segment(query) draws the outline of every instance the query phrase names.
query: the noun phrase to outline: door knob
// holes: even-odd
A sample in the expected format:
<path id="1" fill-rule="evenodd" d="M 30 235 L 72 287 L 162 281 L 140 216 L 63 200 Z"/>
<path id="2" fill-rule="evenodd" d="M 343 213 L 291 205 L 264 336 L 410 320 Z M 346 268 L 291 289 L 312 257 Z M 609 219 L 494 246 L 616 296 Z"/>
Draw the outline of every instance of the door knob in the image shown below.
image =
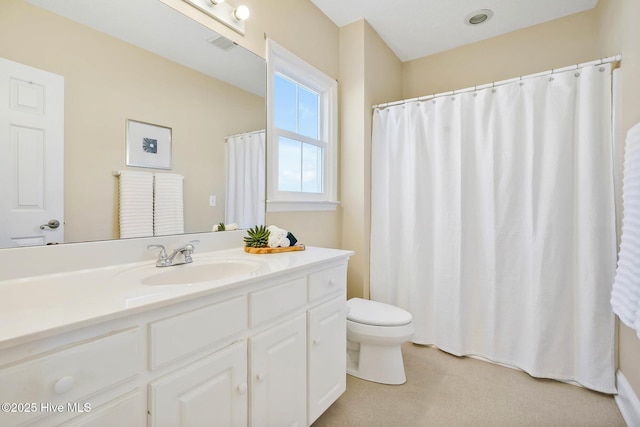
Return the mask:
<path id="1" fill-rule="evenodd" d="M 49 227 L 51 229 L 55 229 L 59 227 L 60 226 L 60 222 L 58 220 L 52 219 L 54 220 L 50 220 L 47 224 L 40 225 L 40 229 L 44 229 L 47 227 Z"/>

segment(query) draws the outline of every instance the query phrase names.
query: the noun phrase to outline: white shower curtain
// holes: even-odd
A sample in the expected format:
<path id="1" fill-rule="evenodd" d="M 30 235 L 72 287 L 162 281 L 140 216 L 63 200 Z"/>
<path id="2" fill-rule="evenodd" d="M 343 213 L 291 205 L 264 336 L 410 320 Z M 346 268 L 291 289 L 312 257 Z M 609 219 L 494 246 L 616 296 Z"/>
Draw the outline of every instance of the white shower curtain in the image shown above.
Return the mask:
<path id="1" fill-rule="evenodd" d="M 614 393 L 614 318 L 609 302 L 616 261 L 616 248 L 611 143 L 611 68 L 609 64 L 527 79 L 497 87 L 374 110 L 373 124 L 372 167 L 371 298 L 403 307 L 413 314 L 416 328 L 414 343 L 432 344 L 455 355 L 475 355 L 520 368 L 534 376 L 573 381 L 600 392 Z"/>
<path id="2" fill-rule="evenodd" d="M 225 215 L 225 223 L 237 223 L 239 228 L 245 229 L 265 224 L 265 135 L 265 130 L 227 137 L 227 175 Z"/>

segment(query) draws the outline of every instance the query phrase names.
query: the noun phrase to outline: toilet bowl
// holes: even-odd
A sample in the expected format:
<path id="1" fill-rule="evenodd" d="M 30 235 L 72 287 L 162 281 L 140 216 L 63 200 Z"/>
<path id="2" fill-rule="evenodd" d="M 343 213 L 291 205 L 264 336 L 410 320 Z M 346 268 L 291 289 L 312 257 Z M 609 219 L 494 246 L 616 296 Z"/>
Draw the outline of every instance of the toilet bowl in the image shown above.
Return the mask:
<path id="1" fill-rule="evenodd" d="M 401 350 L 401 345 L 412 337 L 415 331 L 411 314 L 400 308 L 391 305 L 359 298 L 353 298 L 347 301 L 348 312 L 347 317 L 347 373 L 360 379 L 386 384 L 402 384 L 406 382 L 406 378 Z"/>

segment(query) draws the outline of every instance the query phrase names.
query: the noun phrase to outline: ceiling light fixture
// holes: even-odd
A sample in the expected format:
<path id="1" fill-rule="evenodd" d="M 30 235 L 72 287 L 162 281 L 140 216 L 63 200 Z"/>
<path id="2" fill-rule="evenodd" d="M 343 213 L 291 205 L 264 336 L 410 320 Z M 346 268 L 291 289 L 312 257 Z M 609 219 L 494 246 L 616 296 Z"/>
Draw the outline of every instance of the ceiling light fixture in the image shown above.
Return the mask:
<path id="1" fill-rule="evenodd" d="M 475 26 L 487 22 L 493 15 L 493 11 L 488 9 L 481 9 L 473 12 L 466 16 L 465 20 L 465 24 Z"/>
<path id="2" fill-rule="evenodd" d="M 247 20 L 250 16 L 250 12 L 249 8 L 245 5 L 240 5 L 239 7 L 234 10 L 233 15 L 235 19 L 239 21 L 243 21 Z"/>
<path id="3" fill-rule="evenodd" d="M 225 0 L 183 0 L 192 5 L 208 15 L 212 17 L 239 33 L 243 35 L 245 34 L 245 21 L 250 17 L 250 11 L 248 7 L 244 5 L 238 6 L 237 8 L 225 2 Z"/>

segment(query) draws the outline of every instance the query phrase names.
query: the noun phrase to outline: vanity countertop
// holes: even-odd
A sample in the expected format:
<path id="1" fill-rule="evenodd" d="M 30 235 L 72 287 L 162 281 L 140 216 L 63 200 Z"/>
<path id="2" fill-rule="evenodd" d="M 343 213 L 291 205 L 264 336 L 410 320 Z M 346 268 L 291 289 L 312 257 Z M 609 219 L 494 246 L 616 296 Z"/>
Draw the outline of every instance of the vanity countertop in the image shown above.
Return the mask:
<path id="1" fill-rule="evenodd" d="M 248 254 L 241 248 L 194 254 L 192 266 L 215 259 L 257 262 L 263 264 L 257 271 L 212 281 L 174 285 L 145 285 L 134 279 L 145 271 L 156 271 L 161 272 L 180 267 L 157 268 L 149 261 L 11 280 L 0 281 L 0 349 L 19 344 L 26 341 L 113 319 L 191 299 L 195 297 L 222 292 L 255 281 L 265 279 L 325 262 L 336 261 L 352 255 L 352 251 L 313 247 L 307 247 L 305 251 L 288 252 L 265 255 Z"/>

